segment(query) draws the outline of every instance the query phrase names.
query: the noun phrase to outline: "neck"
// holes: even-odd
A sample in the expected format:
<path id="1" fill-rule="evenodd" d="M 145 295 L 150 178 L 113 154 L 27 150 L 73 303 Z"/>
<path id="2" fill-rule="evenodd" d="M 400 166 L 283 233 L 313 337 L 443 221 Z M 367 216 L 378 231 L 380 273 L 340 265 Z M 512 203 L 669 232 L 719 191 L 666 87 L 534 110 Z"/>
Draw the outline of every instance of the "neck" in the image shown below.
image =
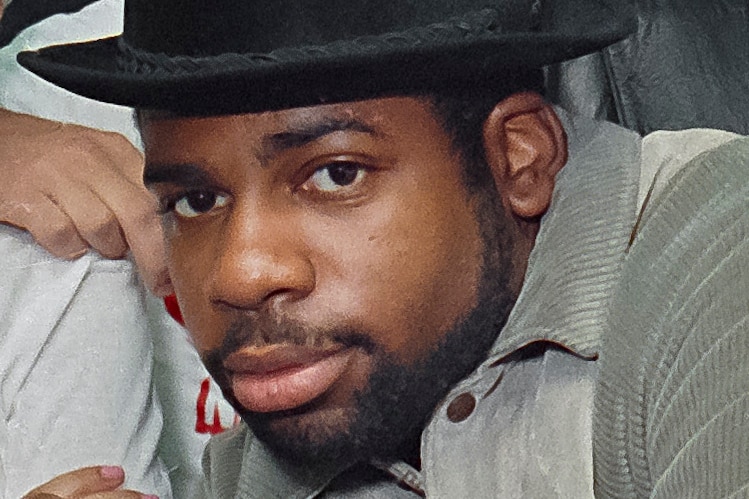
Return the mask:
<path id="1" fill-rule="evenodd" d="M 536 219 L 528 221 L 526 220 L 518 220 L 516 224 L 517 229 L 516 234 L 513 238 L 511 265 L 511 276 L 507 287 L 516 299 L 519 295 L 523 285 L 530 254 L 535 244 L 536 238 L 540 228 L 540 221 Z"/>

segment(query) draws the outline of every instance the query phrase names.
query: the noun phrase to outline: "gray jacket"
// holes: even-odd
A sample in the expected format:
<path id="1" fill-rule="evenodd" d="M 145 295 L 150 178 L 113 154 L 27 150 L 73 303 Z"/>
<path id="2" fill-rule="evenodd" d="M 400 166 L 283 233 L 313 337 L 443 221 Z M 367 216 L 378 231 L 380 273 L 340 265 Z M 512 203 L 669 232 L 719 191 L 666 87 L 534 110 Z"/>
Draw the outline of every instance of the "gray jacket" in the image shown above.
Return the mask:
<path id="1" fill-rule="evenodd" d="M 544 219 L 531 256 L 524 287 L 507 323 L 485 362 L 470 376 L 454 387 L 435 411 L 422 436 L 422 470 L 415 470 L 402 462 L 378 462 L 370 464 L 384 472 L 363 478 L 323 464 L 301 467 L 277 457 L 243 426 L 212 440 L 203 458 L 206 475 L 205 497 L 220 499 L 239 498 L 413 498 L 425 495 L 434 498 L 531 497 L 586 498 L 596 496 L 620 497 L 618 485 L 603 491 L 597 483 L 612 480 L 606 473 L 624 474 L 617 466 L 618 449 L 601 440 L 620 414 L 604 403 L 593 426 L 594 393 L 599 371 L 598 358 L 609 330 L 608 317 L 618 286 L 637 217 L 638 186 L 640 182 L 641 138 L 615 125 L 572 118 L 560 112 L 569 137 L 569 162 L 559 175 L 551 207 Z M 603 477 L 594 463 L 594 447 L 599 457 L 610 465 Z M 648 476 L 643 488 L 651 487 L 654 477 Z M 663 497 L 687 497 L 678 493 Z"/>

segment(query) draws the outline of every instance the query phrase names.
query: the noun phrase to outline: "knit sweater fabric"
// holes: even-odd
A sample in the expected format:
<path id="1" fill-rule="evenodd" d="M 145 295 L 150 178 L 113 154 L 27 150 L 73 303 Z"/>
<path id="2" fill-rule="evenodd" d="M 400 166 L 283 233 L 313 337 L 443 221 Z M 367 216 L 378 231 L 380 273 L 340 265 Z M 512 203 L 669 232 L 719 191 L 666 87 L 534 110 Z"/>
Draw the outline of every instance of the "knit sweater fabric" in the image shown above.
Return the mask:
<path id="1" fill-rule="evenodd" d="M 624 265 L 621 285 L 611 305 L 610 329 L 603 340 L 594 416 L 595 497 L 608 498 L 708 499 L 749 497 L 749 139 L 738 139 L 697 157 L 672 179 L 656 201 L 647 206 Z"/>

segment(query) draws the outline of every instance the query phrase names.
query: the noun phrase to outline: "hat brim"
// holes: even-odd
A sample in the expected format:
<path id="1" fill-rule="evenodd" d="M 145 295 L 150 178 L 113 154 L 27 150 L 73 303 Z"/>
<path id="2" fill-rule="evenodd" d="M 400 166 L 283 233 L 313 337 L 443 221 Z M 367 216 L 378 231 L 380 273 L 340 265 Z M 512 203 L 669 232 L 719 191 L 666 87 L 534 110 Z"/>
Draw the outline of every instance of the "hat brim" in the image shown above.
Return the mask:
<path id="1" fill-rule="evenodd" d="M 46 80 L 71 92 L 100 101 L 137 108 L 170 110 L 183 114 L 229 114 L 261 111 L 362 99 L 385 95 L 428 91 L 497 81 L 515 68 L 536 68 L 574 58 L 599 50 L 622 39 L 633 31 L 631 23 L 625 22 L 618 26 L 610 26 L 583 35 L 566 33 L 502 33 L 492 37 L 444 44 L 426 44 L 414 47 L 396 46 L 389 49 L 346 54 L 313 53 L 301 61 L 265 61 L 242 64 L 242 54 L 230 54 L 196 59 L 160 56 L 164 63 L 152 62 L 149 70 L 131 70 L 122 65 L 126 55 L 119 36 L 83 43 L 56 46 L 18 54 L 18 63 Z"/>

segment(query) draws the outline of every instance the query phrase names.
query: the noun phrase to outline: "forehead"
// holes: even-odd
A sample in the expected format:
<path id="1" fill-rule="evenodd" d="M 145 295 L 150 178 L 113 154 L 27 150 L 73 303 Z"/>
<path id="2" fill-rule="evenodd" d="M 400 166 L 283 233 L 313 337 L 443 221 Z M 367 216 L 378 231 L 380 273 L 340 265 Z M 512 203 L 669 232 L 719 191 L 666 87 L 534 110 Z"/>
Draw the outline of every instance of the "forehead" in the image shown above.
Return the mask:
<path id="1" fill-rule="evenodd" d="M 246 140 L 252 136 L 261 137 L 270 133 L 299 130 L 307 130 L 322 123 L 337 124 L 343 128 L 360 131 L 404 133 L 407 129 L 410 132 L 430 133 L 435 131 L 436 118 L 430 100 L 422 97 L 394 97 L 300 108 L 252 114 L 198 117 L 185 117 L 164 111 L 142 110 L 138 111 L 138 120 L 147 142 L 169 138 L 176 139 L 188 134 L 209 132 L 213 136 L 222 135 L 230 130 L 243 131 Z M 180 131 L 178 136 L 174 138 L 175 131 Z M 169 130 L 169 134 L 163 135 L 164 130 Z"/>

